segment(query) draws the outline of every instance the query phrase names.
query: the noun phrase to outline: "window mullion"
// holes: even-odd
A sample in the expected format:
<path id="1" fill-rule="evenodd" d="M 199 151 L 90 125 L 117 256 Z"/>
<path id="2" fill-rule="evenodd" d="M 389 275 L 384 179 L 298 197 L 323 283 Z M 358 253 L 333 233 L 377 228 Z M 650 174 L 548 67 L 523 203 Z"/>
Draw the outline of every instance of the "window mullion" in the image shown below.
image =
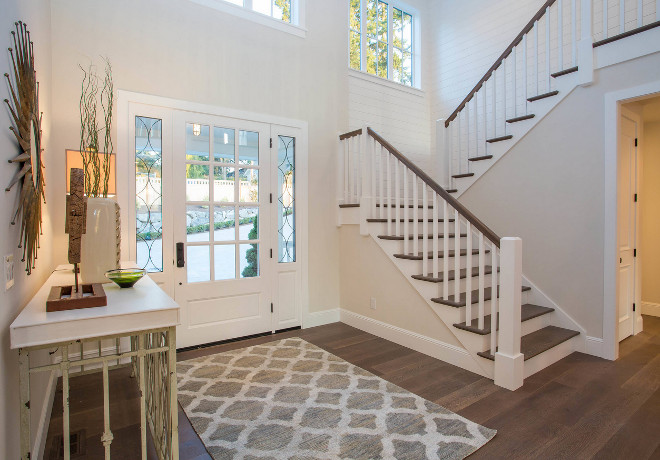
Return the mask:
<path id="1" fill-rule="evenodd" d="M 387 59 L 387 78 L 391 80 L 393 79 L 393 57 L 392 53 L 393 43 L 393 9 L 391 3 L 388 3 L 388 37 L 387 50 L 388 54 Z"/>
<path id="2" fill-rule="evenodd" d="M 365 33 L 366 29 L 365 24 L 366 19 L 365 16 L 365 10 L 364 3 L 368 0 L 360 0 L 360 57 L 361 61 L 360 66 L 360 70 L 365 71 L 367 70 L 366 63 L 366 37 Z"/>

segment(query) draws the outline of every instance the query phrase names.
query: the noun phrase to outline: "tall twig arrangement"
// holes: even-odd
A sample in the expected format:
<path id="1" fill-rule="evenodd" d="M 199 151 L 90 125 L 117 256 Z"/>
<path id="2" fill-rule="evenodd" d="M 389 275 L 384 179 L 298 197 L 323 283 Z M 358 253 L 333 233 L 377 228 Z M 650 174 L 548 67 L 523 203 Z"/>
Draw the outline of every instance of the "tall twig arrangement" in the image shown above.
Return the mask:
<path id="1" fill-rule="evenodd" d="M 81 130 L 80 135 L 80 147 L 85 173 L 85 194 L 90 197 L 107 197 L 109 185 L 110 167 L 110 157 L 113 152 L 113 146 L 111 133 L 114 97 L 114 90 L 111 65 L 108 59 L 104 57 L 105 65 L 104 76 L 100 93 L 100 102 L 103 115 L 103 122 L 100 128 L 97 119 L 100 79 L 93 64 L 86 69 L 80 66 L 83 73 L 83 78 L 81 86 L 80 111 Z M 103 130 L 103 158 L 102 162 L 99 153 L 99 134 Z"/>
<path id="2" fill-rule="evenodd" d="M 39 244 L 39 238 L 42 230 L 41 205 L 45 202 L 41 136 L 41 124 L 43 115 L 39 110 L 39 89 L 34 64 L 34 47 L 26 24 L 19 21 L 15 25 L 16 30 L 12 32 L 14 47 L 9 49 L 13 72 L 13 80 L 8 73 L 4 74 L 10 92 L 11 100 L 4 99 L 13 119 L 13 125 L 9 128 L 16 138 L 20 154 L 8 161 L 19 165 L 19 169 L 5 190 L 9 191 L 16 183 L 20 188 L 18 205 L 11 221 L 12 226 L 20 219 L 21 228 L 18 247 L 23 249 L 22 261 L 26 263 L 26 269 L 28 276 L 35 265 Z"/>

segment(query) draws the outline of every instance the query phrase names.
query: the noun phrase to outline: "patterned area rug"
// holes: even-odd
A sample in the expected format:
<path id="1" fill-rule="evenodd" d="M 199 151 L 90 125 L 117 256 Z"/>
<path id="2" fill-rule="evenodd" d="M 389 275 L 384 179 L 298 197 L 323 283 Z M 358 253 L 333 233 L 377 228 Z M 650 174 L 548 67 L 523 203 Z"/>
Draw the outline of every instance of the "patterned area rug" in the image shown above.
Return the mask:
<path id="1" fill-rule="evenodd" d="M 407 459 L 460 459 L 469 455 L 491 439 L 497 431 L 476 424 L 444 408 L 415 395 L 335 356 L 301 339 L 293 338 L 194 359 L 177 363 L 179 400 L 192 424 L 214 459 Z"/>

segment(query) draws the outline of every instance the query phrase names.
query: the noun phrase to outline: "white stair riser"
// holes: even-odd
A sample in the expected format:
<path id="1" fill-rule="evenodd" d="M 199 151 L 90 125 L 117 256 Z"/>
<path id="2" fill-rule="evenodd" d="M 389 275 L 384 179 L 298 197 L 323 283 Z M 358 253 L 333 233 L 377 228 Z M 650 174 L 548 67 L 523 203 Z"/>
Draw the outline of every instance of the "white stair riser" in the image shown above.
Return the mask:
<path id="1" fill-rule="evenodd" d="M 423 262 L 420 260 L 398 259 L 396 263 L 403 273 L 410 274 L 410 275 L 423 273 Z M 459 262 L 460 268 L 465 268 L 467 264 L 467 256 L 459 256 Z M 472 262 L 472 267 L 478 266 L 479 260 L 479 255 L 471 256 Z M 455 261 L 454 257 L 448 257 L 449 270 L 453 270 Z M 444 258 L 438 258 L 438 266 L 440 271 L 442 272 L 444 264 Z M 432 259 L 428 259 L 427 266 L 432 270 L 433 263 Z M 486 264 L 489 265 L 491 261 L 490 254 L 486 254 Z M 440 252 L 444 249 L 440 248 Z"/>
<path id="2" fill-rule="evenodd" d="M 460 340 L 469 348 L 481 352 L 489 350 L 491 347 L 491 334 L 481 335 L 472 332 L 457 328 L 455 328 L 460 336 Z M 526 335 L 550 325 L 552 312 L 551 313 L 522 322 L 521 327 L 522 335 Z M 472 325 L 474 326 L 478 326 L 478 322 L 474 321 Z M 460 320 L 461 324 L 464 320 Z"/>
<path id="3" fill-rule="evenodd" d="M 439 304 L 430 300 L 427 302 L 433 307 L 436 312 L 446 320 L 448 325 L 449 324 L 461 323 L 465 321 L 466 307 L 451 307 L 443 304 Z M 479 306 L 477 302 L 471 306 L 471 315 L 474 320 L 477 319 L 479 312 Z M 484 301 L 484 315 L 490 314 L 491 310 L 491 300 Z M 522 292 L 522 303 L 528 303 L 527 296 L 528 298 L 528 292 Z"/>
<path id="4" fill-rule="evenodd" d="M 569 355 L 575 351 L 579 345 L 580 336 L 576 336 L 526 361 L 525 360 L 524 373 L 524 379 L 534 374 Z"/>
<path id="5" fill-rule="evenodd" d="M 424 298 L 431 298 L 440 297 L 443 292 L 443 283 L 436 283 L 414 279 L 410 279 L 413 285 Z M 449 295 L 454 294 L 454 288 L 455 282 L 458 282 L 459 288 L 459 292 L 466 292 L 467 279 L 453 280 L 447 282 Z M 477 290 L 479 287 L 479 277 L 472 277 L 471 286 L 471 290 Z M 484 275 L 484 288 L 490 287 L 491 279 L 491 275 Z"/>

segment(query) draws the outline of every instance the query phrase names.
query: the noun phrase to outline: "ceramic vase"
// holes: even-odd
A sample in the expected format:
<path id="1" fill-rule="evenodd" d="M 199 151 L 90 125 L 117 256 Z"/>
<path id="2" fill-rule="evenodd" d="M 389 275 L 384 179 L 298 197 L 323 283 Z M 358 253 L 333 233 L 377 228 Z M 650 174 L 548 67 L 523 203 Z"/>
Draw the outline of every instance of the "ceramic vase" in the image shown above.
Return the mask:
<path id="1" fill-rule="evenodd" d="M 81 261 L 80 270 L 83 283 L 105 283 L 110 281 L 103 275 L 109 270 L 120 268 L 120 208 L 115 200 L 108 198 L 87 198 L 87 208 L 86 231 L 82 236 L 81 246 Z"/>

